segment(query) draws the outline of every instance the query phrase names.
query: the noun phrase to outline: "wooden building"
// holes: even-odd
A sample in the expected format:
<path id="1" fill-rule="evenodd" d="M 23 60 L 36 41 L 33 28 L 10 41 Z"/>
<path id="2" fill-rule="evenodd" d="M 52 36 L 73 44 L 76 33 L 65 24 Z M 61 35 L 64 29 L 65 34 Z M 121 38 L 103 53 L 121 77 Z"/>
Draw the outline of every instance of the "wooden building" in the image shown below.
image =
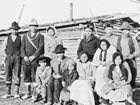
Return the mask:
<path id="1" fill-rule="evenodd" d="M 123 22 L 127 22 L 135 28 L 131 33 L 134 37 L 140 27 L 140 25 L 131 19 L 130 17 L 137 15 L 135 14 L 122 14 L 118 13 L 118 14 L 109 15 L 94 17 L 84 18 L 65 21 L 52 23 L 45 24 L 39 25 L 39 27 L 38 28 L 40 32 L 45 35 L 45 32 L 47 27 L 52 25 L 56 27 L 57 31 L 57 33 L 58 37 L 62 39 L 64 46 L 67 48 L 66 53 L 67 56 L 71 57 L 76 59 L 77 57 L 77 49 L 80 41 L 82 37 L 82 32 L 83 28 L 88 22 L 92 22 L 94 25 L 95 29 L 94 34 L 98 36 L 99 37 L 103 37 L 101 36 L 105 35 L 104 28 L 105 23 L 108 22 L 112 24 L 113 24 L 114 28 L 114 34 L 116 35 L 120 35 L 121 33 L 119 29 Z M 2 44 L 4 39 L 10 32 L 10 30 L 1 30 L 0 33 L 0 48 Z M 23 26 L 19 31 L 21 36 L 26 32 L 28 31 L 28 26 Z M 139 59 L 137 60 L 138 64 L 138 71 L 140 71 L 140 60 Z M 4 59 L 2 52 L 1 53 L 0 55 L 1 63 L 3 62 L 2 59 Z M 102 20 L 102 22 L 98 21 L 101 20 Z M 139 78 L 140 76 L 140 72 L 139 73 Z"/>

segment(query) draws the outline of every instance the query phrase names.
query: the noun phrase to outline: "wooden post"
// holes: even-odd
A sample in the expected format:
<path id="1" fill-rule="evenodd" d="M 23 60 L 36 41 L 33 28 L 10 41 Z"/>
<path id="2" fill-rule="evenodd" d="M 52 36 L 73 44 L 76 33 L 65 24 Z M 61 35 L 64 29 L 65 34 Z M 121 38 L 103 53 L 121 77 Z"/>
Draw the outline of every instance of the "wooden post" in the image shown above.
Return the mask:
<path id="1" fill-rule="evenodd" d="M 18 23 L 19 25 L 23 12 L 24 8 L 24 4 L 23 4 L 18 18 Z"/>
<path id="2" fill-rule="evenodd" d="M 71 1 L 70 6 L 70 21 L 73 21 L 73 3 Z"/>

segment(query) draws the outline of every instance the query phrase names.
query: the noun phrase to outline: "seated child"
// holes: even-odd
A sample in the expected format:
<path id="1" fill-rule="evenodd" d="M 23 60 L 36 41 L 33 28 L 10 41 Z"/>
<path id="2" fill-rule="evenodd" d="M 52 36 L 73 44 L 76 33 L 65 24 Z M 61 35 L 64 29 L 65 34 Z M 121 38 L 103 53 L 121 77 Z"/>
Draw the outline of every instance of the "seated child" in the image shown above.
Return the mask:
<path id="1" fill-rule="evenodd" d="M 60 94 L 60 105 L 63 101 L 63 105 L 67 105 L 66 104 L 70 99 L 70 87 L 73 82 L 77 79 L 78 79 L 78 72 L 76 70 L 76 64 L 73 59 L 69 59 L 67 62 L 68 67 L 67 68 L 62 74 L 62 82 L 63 88 Z"/>
<path id="2" fill-rule="evenodd" d="M 32 98 L 34 103 L 35 102 L 38 100 L 38 96 L 41 95 L 43 99 L 43 103 L 44 102 L 46 101 L 46 97 L 47 95 L 47 102 L 48 100 L 47 104 L 50 105 L 51 105 L 52 102 L 53 84 L 52 70 L 50 66 L 50 61 L 52 60 L 48 57 L 40 57 L 38 61 L 39 65 L 37 68 L 36 75 L 36 88 L 33 93 L 34 93 L 34 96 Z"/>

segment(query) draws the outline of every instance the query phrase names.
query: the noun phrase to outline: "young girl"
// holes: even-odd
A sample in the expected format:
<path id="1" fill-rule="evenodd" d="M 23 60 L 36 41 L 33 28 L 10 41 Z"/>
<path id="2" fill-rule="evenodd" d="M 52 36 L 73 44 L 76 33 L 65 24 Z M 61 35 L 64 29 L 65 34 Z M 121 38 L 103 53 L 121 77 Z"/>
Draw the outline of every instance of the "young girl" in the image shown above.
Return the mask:
<path id="1" fill-rule="evenodd" d="M 123 57 L 121 53 L 117 52 L 115 54 L 114 52 L 113 59 L 113 63 L 104 73 L 104 79 L 106 82 L 107 83 L 111 86 L 112 90 L 107 94 L 107 98 L 114 103 L 113 104 L 113 105 L 117 105 L 118 103 L 122 103 L 124 101 L 125 103 L 126 99 L 130 104 L 131 102 L 131 105 L 137 105 L 135 104 L 137 103 L 133 102 L 132 97 L 133 94 L 132 89 L 130 83 L 132 79 L 132 76 L 130 68 L 127 63 L 123 60 Z"/>
<path id="2" fill-rule="evenodd" d="M 34 96 L 32 98 L 34 102 L 38 100 L 38 97 L 40 93 L 42 97 L 44 102 L 46 101 L 46 95 L 47 97 L 47 105 L 51 105 L 52 101 L 53 81 L 52 74 L 52 70 L 50 66 L 50 61 L 51 59 L 47 57 L 40 57 L 38 63 L 39 63 L 39 67 L 37 68 L 36 75 L 36 88 L 34 92 Z M 47 92 L 47 96 L 46 94 Z"/>
<path id="3" fill-rule="evenodd" d="M 66 105 L 69 100 L 70 102 L 70 88 L 72 83 L 77 79 L 78 79 L 78 72 L 76 70 L 76 64 L 74 60 L 73 59 L 69 59 L 67 62 L 68 67 L 67 68 L 63 73 L 62 76 L 62 82 L 63 88 L 60 95 L 60 103 L 62 103 L 62 100 L 64 102 L 63 105 Z"/>
<path id="4" fill-rule="evenodd" d="M 84 51 L 83 50 L 80 54 L 80 60 L 81 61 L 77 62 L 77 70 L 79 75 L 79 79 L 74 81 L 72 85 L 71 84 L 70 92 L 71 90 L 70 94 L 70 98 L 75 101 L 79 103 L 77 104 L 84 105 L 95 105 L 95 103 L 93 91 L 92 84 L 93 86 L 93 82 L 95 75 L 94 77 L 95 72 L 94 74 L 94 69 L 90 61 L 89 62 L 88 53 Z"/>

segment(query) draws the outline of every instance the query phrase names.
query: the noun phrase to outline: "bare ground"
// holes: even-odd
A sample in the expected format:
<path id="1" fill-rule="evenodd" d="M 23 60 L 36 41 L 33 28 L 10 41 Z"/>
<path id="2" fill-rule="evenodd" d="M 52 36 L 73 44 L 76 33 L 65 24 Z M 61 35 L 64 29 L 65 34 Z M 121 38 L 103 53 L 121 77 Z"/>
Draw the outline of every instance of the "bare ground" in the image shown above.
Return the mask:
<path id="1" fill-rule="evenodd" d="M 0 82 L 0 105 L 45 105 L 43 103 L 39 102 L 36 103 L 32 103 L 30 99 L 26 100 L 23 100 L 19 98 L 20 99 L 15 99 L 12 97 L 8 99 L 2 99 L 1 96 L 4 95 L 6 90 L 5 91 L 5 87 L 4 82 Z M 20 95 L 22 96 L 25 92 L 25 88 L 23 84 L 22 83 L 20 90 Z M 13 93 L 14 89 L 14 86 L 12 86 L 12 95 L 14 95 L 14 91 Z"/>

